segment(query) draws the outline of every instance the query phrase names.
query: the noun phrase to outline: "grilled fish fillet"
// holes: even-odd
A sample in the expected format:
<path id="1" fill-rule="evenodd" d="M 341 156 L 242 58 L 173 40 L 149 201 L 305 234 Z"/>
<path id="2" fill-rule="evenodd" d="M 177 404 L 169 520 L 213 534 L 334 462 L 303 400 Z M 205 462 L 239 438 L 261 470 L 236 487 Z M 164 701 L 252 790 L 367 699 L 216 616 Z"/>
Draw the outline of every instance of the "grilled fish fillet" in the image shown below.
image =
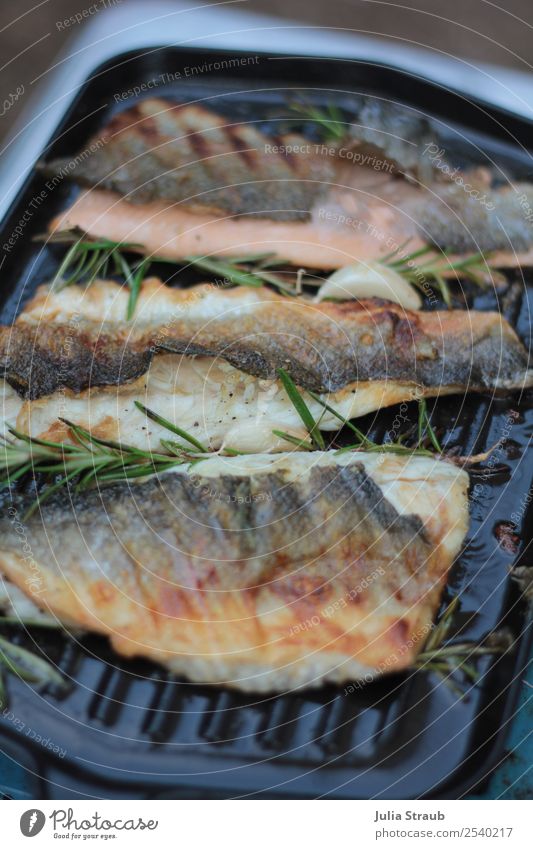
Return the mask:
<path id="1" fill-rule="evenodd" d="M 430 242 L 452 255 L 490 250 L 493 265 L 510 266 L 533 263 L 533 232 L 527 217 L 533 203 L 533 187 L 529 182 L 493 188 L 488 170 L 455 171 L 453 181 L 430 176 L 432 168 L 413 168 L 414 161 L 424 165 L 423 148 L 428 137 L 424 132 L 415 141 L 401 139 L 402 121 L 394 114 L 383 131 L 376 106 L 366 112 L 360 127 L 353 127 L 344 158 L 332 145 L 316 145 L 299 136 L 272 140 L 250 125 L 235 124 L 199 106 L 176 105 L 162 99 L 147 99 L 115 116 L 93 143 L 94 152 L 47 165 L 48 172 L 71 177 L 92 188 L 52 222 L 51 230 L 78 227 L 93 236 L 140 243 L 144 253 L 178 259 L 197 254 L 230 256 L 269 250 L 293 265 L 331 270 L 361 260 L 378 259 L 407 243 L 411 252 Z M 399 138 L 391 157 L 382 159 L 383 169 L 355 164 L 349 157 L 350 146 L 376 150 L 376 139 L 390 138 L 394 122 Z M 417 172 L 423 181 L 398 179 L 398 174 Z M 403 173 L 395 157 L 408 157 Z"/>
<path id="2" fill-rule="evenodd" d="M 373 381 L 406 384 L 436 393 L 439 386 L 446 391 L 497 391 L 530 386 L 533 380 L 525 348 L 507 322 L 497 313 L 459 311 L 429 312 L 404 310 L 400 305 L 375 300 L 355 302 L 313 304 L 300 299 L 286 298 L 268 289 L 236 288 L 228 291 L 206 284 L 185 290 L 170 288 L 151 278 L 143 284 L 133 322 L 124 321 L 128 291 L 112 281 L 99 281 L 85 289 L 73 286 L 56 293 L 42 286 L 12 327 L 0 327 L 0 367 L 9 383 L 30 398 L 48 395 L 63 387 L 79 392 L 91 385 L 122 384 L 145 374 L 156 352 L 216 358 L 247 374 L 267 380 L 277 379 L 279 368 L 284 368 L 301 388 L 326 393 Z"/>
<path id="3" fill-rule="evenodd" d="M 93 387 L 78 393 L 64 388 L 35 400 L 25 400 L 5 381 L 0 381 L 0 431 L 7 435 L 7 426 L 14 426 L 18 431 L 42 439 L 56 441 L 71 441 L 70 428 L 59 419 L 66 419 L 83 427 L 98 438 L 117 441 L 145 450 L 161 451 L 160 440 L 170 438 L 169 431 L 147 417 L 133 402 L 138 401 L 192 435 L 211 451 L 226 447 L 249 452 L 286 451 L 288 446 L 287 440 L 275 434 L 276 429 L 307 442 L 308 433 L 280 381 L 255 378 L 223 361 L 207 357 L 187 357 L 169 355 L 155 357 L 145 375 L 120 386 Z M 425 397 L 445 395 L 453 391 L 446 387 L 418 388 L 415 384 L 381 381 L 349 384 L 346 388 L 322 396 L 343 418 L 349 420 L 391 405 Z M 320 430 L 337 432 L 341 426 L 337 417 L 325 410 L 313 397 L 301 391 L 315 420 L 320 420 Z"/>
<path id="4" fill-rule="evenodd" d="M 248 691 L 276 691 L 373 677 L 409 667 L 430 631 L 444 581 L 464 538 L 468 522 L 466 473 L 451 464 L 426 458 L 320 452 L 208 459 L 196 465 L 193 473 L 175 472 L 137 484 L 118 484 L 78 495 L 62 493 L 27 520 L 24 529 L 32 560 L 22 550 L 16 524 L 28 502 L 19 496 L 1 516 L 0 571 L 42 607 L 67 624 L 108 635 L 117 653 L 150 658 L 195 681 L 220 683 Z"/>
<path id="5" fill-rule="evenodd" d="M 341 142 L 321 146 L 296 133 L 273 136 L 262 132 L 252 123 L 236 123 L 198 104 L 174 104 L 162 98 L 149 98 L 113 116 L 89 148 L 96 148 L 95 155 L 55 160 L 42 166 L 49 173 L 62 172 L 83 184 L 113 190 L 135 203 L 144 203 L 163 198 L 203 210 L 241 214 L 252 213 L 275 220 L 307 218 L 312 206 L 324 191 L 322 184 L 331 181 L 342 158 L 334 156 L 341 148 Z M 356 162 L 371 163 L 376 171 L 376 156 L 389 173 L 429 180 L 435 170 L 432 159 L 422 152 L 437 140 L 427 119 L 398 105 L 368 99 L 359 111 L 356 123 L 346 124 L 347 142 Z"/>
<path id="6" fill-rule="evenodd" d="M 94 154 L 76 160 L 73 168 L 72 158 L 57 160 L 44 167 L 51 173 L 67 168 L 68 176 L 88 185 L 97 185 L 115 190 L 137 205 L 162 198 L 187 204 L 191 210 L 236 214 L 254 214 L 280 221 L 306 219 L 309 209 L 323 193 L 334 172 L 333 164 L 325 158 L 317 158 L 301 136 L 293 134 L 276 139 L 276 144 L 251 124 L 241 124 L 230 121 L 199 105 L 171 105 L 165 100 L 153 98 L 143 101 L 113 117 L 98 137 L 93 140 Z M 278 150 L 281 145 L 283 150 L 297 148 L 298 155 L 288 156 Z"/>

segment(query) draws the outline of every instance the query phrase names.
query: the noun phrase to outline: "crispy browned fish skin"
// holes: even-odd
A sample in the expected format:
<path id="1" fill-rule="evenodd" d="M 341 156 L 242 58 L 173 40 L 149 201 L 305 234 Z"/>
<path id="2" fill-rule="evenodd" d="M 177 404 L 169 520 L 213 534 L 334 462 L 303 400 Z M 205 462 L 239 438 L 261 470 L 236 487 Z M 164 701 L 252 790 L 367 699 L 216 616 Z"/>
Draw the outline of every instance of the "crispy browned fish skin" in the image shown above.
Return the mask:
<path id="1" fill-rule="evenodd" d="M 45 169 L 53 174 L 68 165 L 68 175 L 86 185 L 95 185 L 117 191 L 136 204 L 162 198 L 206 211 L 239 214 L 250 213 L 276 220 L 306 220 L 312 206 L 324 192 L 334 172 L 331 162 L 314 154 L 311 146 L 302 136 L 292 135 L 274 139 L 264 135 L 251 124 L 236 123 L 198 105 L 175 105 L 163 99 L 146 99 L 115 116 L 93 142 L 101 145 L 90 156 L 81 158 L 73 169 L 71 158 L 50 163 Z M 280 146 L 298 151 L 297 155 L 288 155 L 280 150 Z"/>
<path id="2" fill-rule="evenodd" d="M 42 287 L 12 327 L 0 327 L 0 367 L 8 381 L 30 399 L 49 394 L 62 385 L 77 392 L 91 385 L 119 384 L 143 375 L 156 351 L 219 357 L 241 370 L 260 378 L 275 379 L 283 367 L 300 387 L 320 392 L 335 391 L 356 381 L 381 380 L 404 381 L 424 386 L 446 386 L 469 391 L 506 390 L 532 384 L 533 373 L 527 373 L 528 354 L 509 324 L 497 313 L 450 310 L 439 312 L 407 311 L 396 304 L 377 300 L 314 304 L 282 296 L 270 290 L 237 288 L 225 292 L 206 284 L 185 290 L 169 288 L 153 278 L 143 283 L 134 323 L 123 320 L 127 291 L 112 281 L 100 281 L 85 289 L 71 287 L 55 294 Z"/>
<path id="3" fill-rule="evenodd" d="M 126 291 L 113 281 L 101 281 L 84 290 L 71 287 L 55 294 L 42 287 L 12 327 L 0 327 L 0 367 L 8 381 L 30 399 L 51 393 L 61 385 L 79 392 L 90 385 L 119 384 L 144 374 L 156 351 L 220 357 L 246 373 L 269 379 L 277 377 L 279 367 L 285 369 L 299 386 L 319 392 L 335 391 L 358 380 L 399 380 L 426 386 L 445 386 L 472 391 L 518 388 L 530 383 L 533 375 L 527 373 L 528 354 L 509 324 L 497 313 L 450 310 L 442 312 L 407 311 L 398 305 L 377 300 L 314 304 L 281 296 L 271 290 L 236 288 L 225 292 L 206 284 L 186 290 L 171 289 L 152 278 L 143 284 L 134 323 L 118 319 L 120 306 L 127 297 Z M 105 320 L 111 302 L 113 320 Z M 69 309 L 76 321 L 69 321 Z"/>
<path id="4" fill-rule="evenodd" d="M 108 635 L 119 653 L 149 657 L 194 680 L 227 683 L 245 690 L 275 690 L 340 681 L 401 669 L 410 664 L 428 634 L 446 575 L 460 546 L 467 526 L 467 474 L 449 464 L 425 458 L 386 458 L 381 464 L 375 455 L 330 455 L 284 455 L 275 462 L 261 454 L 249 460 L 257 468 L 248 474 L 231 472 L 237 464 L 242 471 L 241 458 L 206 460 L 196 466 L 193 475 L 172 474 L 131 486 L 122 484 L 72 497 L 64 494 L 25 522 L 25 540 L 31 548 L 31 570 L 25 561 L 16 524 L 28 503 L 24 498 L 2 513 L 0 571 L 63 621 Z M 385 479 L 394 486 L 387 499 L 381 487 Z M 415 514 L 419 508 L 426 524 Z M 406 511 L 401 516 L 394 504 Z"/>

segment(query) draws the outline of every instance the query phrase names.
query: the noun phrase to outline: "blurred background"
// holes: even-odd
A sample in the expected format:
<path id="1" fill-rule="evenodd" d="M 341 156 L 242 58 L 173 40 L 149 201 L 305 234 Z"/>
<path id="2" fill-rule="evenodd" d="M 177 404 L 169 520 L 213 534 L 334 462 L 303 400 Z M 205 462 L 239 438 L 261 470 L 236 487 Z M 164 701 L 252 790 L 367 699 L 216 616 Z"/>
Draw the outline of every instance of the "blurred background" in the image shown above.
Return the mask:
<path id="1" fill-rule="evenodd" d="M 531 70 L 533 62 L 533 2 L 529 0 L 504 0 L 505 8 L 488 0 L 392 0 L 268 0 L 234 0 L 240 10 L 274 15 L 315 25 L 349 30 L 368 37 L 392 40 L 396 44 L 426 47 L 443 54 L 465 57 L 475 63 L 480 61 L 495 63 L 525 71 Z M 17 0 L 3 0 L 0 4 L 0 136 L 5 136 L 23 107 L 25 98 L 15 96 L 23 85 L 27 94 L 30 81 L 47 70 L 64 47 L 95 14 L 105 14 L 105 6 L 126 6 L 136 4 L 139 0 Z M 88 16 L 79 24 L 63 25 L 66 18 L 84 11 Z M 149 0 L 144 0 L 145 9 L 150 9 Z M 10 105 L 5 109 L 7 98 Z M 195 5 L 193 0 L 186 5 Z"/>

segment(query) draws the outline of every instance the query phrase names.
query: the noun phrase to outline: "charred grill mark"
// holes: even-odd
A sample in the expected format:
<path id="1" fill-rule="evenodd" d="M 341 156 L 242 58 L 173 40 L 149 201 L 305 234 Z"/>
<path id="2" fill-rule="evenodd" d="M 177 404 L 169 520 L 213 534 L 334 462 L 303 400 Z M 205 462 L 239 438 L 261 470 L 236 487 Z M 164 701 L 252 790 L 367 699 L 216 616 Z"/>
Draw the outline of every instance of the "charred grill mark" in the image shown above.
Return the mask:
<path id="1" fill-rule="evenodd" d="M 197 160 L 204 160 L 212 154 L 212 150 L 209 145 L 209 141 L 207 140 L 202 132 L 192 132 L 187 139 L 196 156 Z M 206 164 L 202 161 L 202 165 L 205 169 Z"/>
<path id="2" fill-rule="evenodd" d="M 148 119 L 141 109 L 140 104 L 136 104 L 126 110 L 124 110 L 113 116 L 105 128 L 113 137 L 129 129 L 134 125 L 139 126 Z"/>
<path id="3" fill-rule="evenodd" d="M 156 127 L 151 119 L 144 119 L 137 125 L 136 130 L 139 135 L 150 147 L 155 146 L 160 142 L 160 134 L 157 127 Z"/>
<path id="4" fill-rule="evenodd" d="M 235 151 L 239 154 L 241 159 L 250 170 L 258 166 L 257 148 L 250 149 L 250 145 L 245 139 L 241 138 L 237 128 L 233 126 L 226 127 L 226 133 Z"/>
<path id="5" fill-rule="evenodd" d="M 299 154 L 293 153 L 293 145 L 286 145 L 286 137 L 277 135 L 274 139 L 275 146 L 279 148 L 285 145 L 286 147 L 283 162 L 287 164 L 293 173 L 297 175 L 298 169 L 297 167 Z M 275 156 L 276 164 L 280 159 L 281 155 L 277 152 Z"/>
<path id="6" fill-rule="evenodd" d="M 160 199 L 186 203 L 194 196 L 194 205 L 206 210 L 228 212 L 234 215 L 252 214 L 273 220 L 308 221 L 315 200 L 324 193 L 324 184 L 331 178 L 331 164 L 312 156 L 302 156 L 290 163 L 282 156 L 277 155 L 273 162 L 260 155 L 270 138 L 248 125 L 228 125 L 225 120 L 201 107 L 180 105 L 170 108 L 166 101 L 151 100 L 138 104 L 114 117 L 94 141 L 105 138 L 107 142 L 88 157 L 81 158 L 73 169 L 69 161 L 68 176 L 82 184 L 116 191 L 134 204 Z M 59 160 L 44 166 L 46 173 L 53 173 L 67 161 Z M 299 137 L 292 136 L 292 144 L 297 143 Z"/>

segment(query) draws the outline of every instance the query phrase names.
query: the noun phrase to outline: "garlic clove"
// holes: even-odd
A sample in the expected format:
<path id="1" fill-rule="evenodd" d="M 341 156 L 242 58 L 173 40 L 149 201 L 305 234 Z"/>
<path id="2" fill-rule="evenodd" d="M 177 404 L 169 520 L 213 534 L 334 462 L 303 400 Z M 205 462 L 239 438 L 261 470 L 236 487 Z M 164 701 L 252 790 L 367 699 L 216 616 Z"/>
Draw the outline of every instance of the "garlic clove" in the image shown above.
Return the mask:
<path id="1" fill-rule="evenodd" d="M 417 310 L 422 307 L 422 300 L 418 292 L 396 271 L 381 263 L 369 261 L 356 263 L 337 270 L 327 279 L 320 289 L 314 300 L 318 302 L 328 299 L 345 300 L 370 298 L 374 297 L 381 298 L 397 303 L 406 309 Z"/>

